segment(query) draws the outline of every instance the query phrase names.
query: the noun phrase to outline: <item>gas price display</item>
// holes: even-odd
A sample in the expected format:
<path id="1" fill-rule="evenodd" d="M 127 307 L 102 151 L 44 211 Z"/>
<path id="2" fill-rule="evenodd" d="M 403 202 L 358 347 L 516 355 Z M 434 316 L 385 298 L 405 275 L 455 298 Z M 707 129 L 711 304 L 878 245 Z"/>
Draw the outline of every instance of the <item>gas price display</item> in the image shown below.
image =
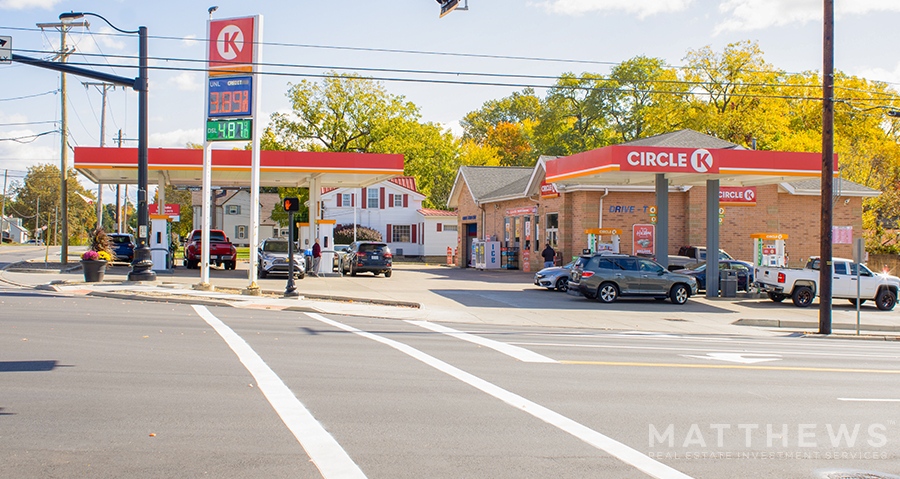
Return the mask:
<path id="1" fill-rule="evenodd" d="M 208 117 L 227 117 L 252 115 L 252 100 L 251 95 L 252 77 L 237 77 L 209 79 Z"/>
<path id="2" fill-rule="evenodd" d="M 227 120 L 207 120 L 207 141 L 242 141 L 251 139 L 252 129 L 252 120 L 246 119 L 231 119 Z"/>

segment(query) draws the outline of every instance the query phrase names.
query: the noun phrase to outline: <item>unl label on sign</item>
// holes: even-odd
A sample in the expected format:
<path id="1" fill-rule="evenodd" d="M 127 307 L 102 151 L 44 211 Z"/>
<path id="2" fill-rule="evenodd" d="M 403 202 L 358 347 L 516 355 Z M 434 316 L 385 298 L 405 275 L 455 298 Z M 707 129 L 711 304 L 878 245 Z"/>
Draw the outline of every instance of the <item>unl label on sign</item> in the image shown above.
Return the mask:
<path id="1" fill-rule="evenodd" d="M 209 21 L 209 69 L 220 69 L 227 68 L 227 72 L 210 72 L 210 74 L 219 74 L 232 73 L 238 71 L 251 71 L 254 60 L 254 50 L 253 45 L 254 39 L 255 17 L 240 18 Z"/>
<path id="2" fill-rule="evenodd" d="M 756 205 L 756 187 L 720 187 L 719 192 L 719 200 L 721 205 L 742 206 L 751 206 Z"/>

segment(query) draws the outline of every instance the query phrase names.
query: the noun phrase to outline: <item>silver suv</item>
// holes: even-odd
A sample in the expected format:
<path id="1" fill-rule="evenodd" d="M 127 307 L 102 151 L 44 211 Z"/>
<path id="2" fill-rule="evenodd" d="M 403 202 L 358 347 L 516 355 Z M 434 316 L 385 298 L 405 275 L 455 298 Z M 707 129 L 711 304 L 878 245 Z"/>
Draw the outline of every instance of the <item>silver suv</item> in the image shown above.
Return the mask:
<path id="1" fill-rule="evenodd" d="M 266 278 L 268 274 L 277 273 L 281 273 L 287 275 L 289 270 L 289 260 L 288 241 L 284 239 L 268 238 L 261 243 L 258 252 L 258 276 L 261 278 Z M 294 250 L 294 271 L 296 276 L 300 279 L 305 278 L 305 267 L 306 263 L 303 253 Z"/>
<path id="2" fill-rule="evenodd" d="M 568 293 L 593 298 L 605 303 L 612 303 L 620 296 L 637 296 L 652 297 L 662 300 L 669 298 L 674 304 L 684 304 L 690 296 L 697 293 L 698 287 L 696 280 L 688 275 L 670 272 L 654 261 L 643 257 L 623 255 L 597 254 L 590 256 L 582 256 L 587 262 L 577 262 L 568 285 Z"/>

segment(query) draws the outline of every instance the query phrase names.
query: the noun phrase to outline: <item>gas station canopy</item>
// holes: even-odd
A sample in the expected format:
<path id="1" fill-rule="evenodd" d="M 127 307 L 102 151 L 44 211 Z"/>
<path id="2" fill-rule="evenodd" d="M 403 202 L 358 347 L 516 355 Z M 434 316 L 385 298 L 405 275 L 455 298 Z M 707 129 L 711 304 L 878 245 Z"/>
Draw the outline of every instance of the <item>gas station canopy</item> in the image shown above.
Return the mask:
<path id="1" fill-rule="evenodd" d="M 260 185 L 272 187 L 309 187 L 311 179 L 320 187 L 365 187 L 403 174 L 403 154 L 389 154 L 278 151 L 260 151 Z M 102 184 L 137 184 L 138 149 L 133 148 L 112 148 L 76 147 L 74 158 L 75 169 L 95 183 Z M 161 180 L 171 185 L 202 186 L 203 149 L 150 149 L 148 154 L 149 172 L 149 182 L 159 184 Z M 219 187 L 250 187 L 251 152 L 247 150 L 212 150 L 212 185 Z"/>
<path id="2" fill-rule="evenodd" d="M 658 174 L 664 174 L 670 185 L 703 185 L 709 180 L 719 180 L 721 186 L 752 186 L 821 178 L 822 155 L 815 153 L 807 153 L 737 149 L 721 149 L 652 147 L 626 144 L 610 146 L 548 161 L 546 165 L 546 182 L 555 184 L 654 185 Z"/>

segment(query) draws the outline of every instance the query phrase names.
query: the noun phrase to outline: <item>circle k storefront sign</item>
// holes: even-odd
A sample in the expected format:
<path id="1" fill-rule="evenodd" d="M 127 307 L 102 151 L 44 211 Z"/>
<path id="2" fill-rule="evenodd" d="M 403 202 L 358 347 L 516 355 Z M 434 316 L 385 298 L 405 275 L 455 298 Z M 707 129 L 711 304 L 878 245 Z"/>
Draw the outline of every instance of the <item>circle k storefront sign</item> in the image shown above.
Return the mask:
<path id="1" fill-rule="evenodd" d="M 646 148 L 645 149 L 628 151 L 625 155 L 625 164 L 621 165 L 621 171 L 647 171 L 693 173 L 707 173 L 714 174 L 720 171 L 712 153 L 705 149 L 688 150 L 682 149 Z"/>
<path id="2" fill-rule="evenodd" d="M 719 200 L 721 205 L 740 206 L 752 206 L 756 205 L 756 187 L 720 187 L 719 192 Z"/>

